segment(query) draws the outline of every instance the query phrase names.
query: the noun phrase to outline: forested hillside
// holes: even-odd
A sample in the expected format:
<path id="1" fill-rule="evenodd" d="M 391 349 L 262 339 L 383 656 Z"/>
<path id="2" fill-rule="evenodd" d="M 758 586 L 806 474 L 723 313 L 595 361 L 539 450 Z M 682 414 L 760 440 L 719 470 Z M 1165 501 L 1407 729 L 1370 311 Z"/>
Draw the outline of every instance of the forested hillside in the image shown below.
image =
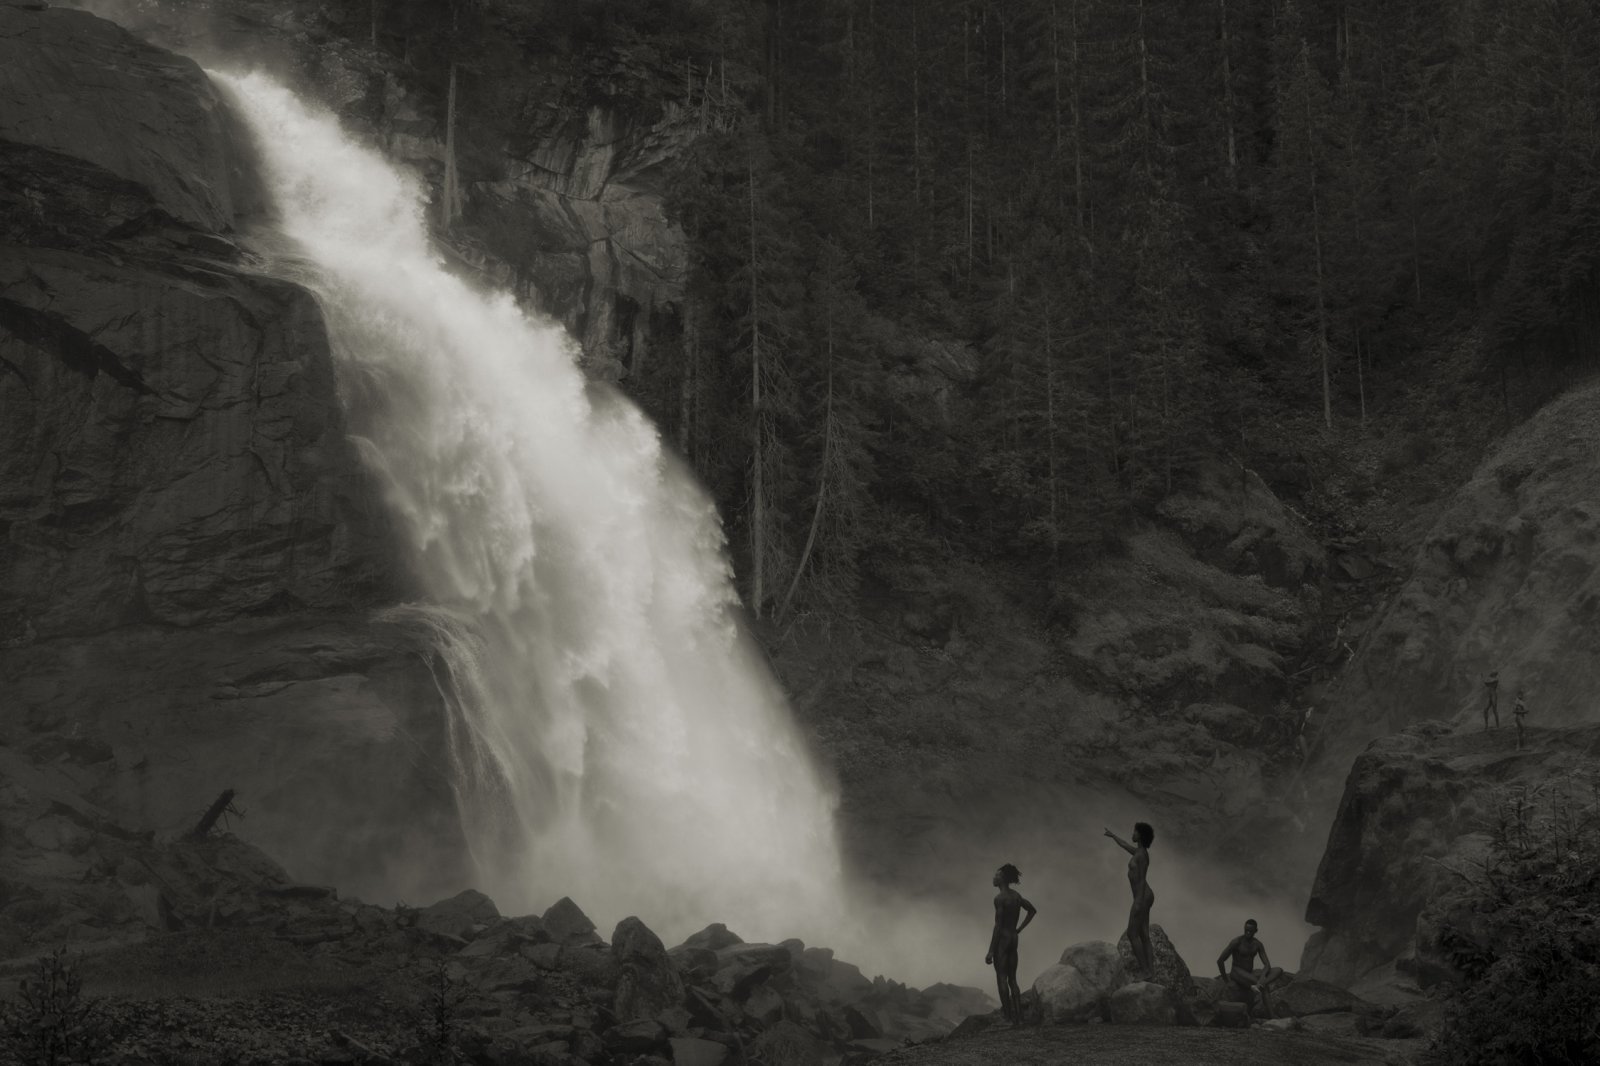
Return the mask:
<path id="1" fill-rule="evenodd" d="M 653 323 L 651 349 L 619 353 L 629 387 L 710 485 L 729 519 L 746 600 L 761 615 L 845 599 L 883 560 L 932 552 L 1017 562 L 1031 579 L 1115 546 L 1129 519 L 1173 491 L 1203 456 L 1256 468 L 1310 511 L 1336 508 L 1317 483 L 1360 440 L 1386 437 L 1378 480 L 1427 458 L 1435 444 L 1415 393 L 1438 351 L 1465 353 L 1472 395 L 1435 398 L 1492 431 L 1518 418 L 1588 361 L 1595 314 L 1600 23 L 1587 3 L 1222 0 L 667 0 L 630 4 L 466 0 L 436 9 L 365 0 L 346 9 L 345 32 L 403 57 L 416 78 L 455 102 L 452 134 L 465 148 L 511 134 L 517 119 L 483 71 L 484 41 L 580 55 L 619 54 L 675 92 L 699 136 L 669 207 L 689 237 L 693 272 L 674 320 Z"/>

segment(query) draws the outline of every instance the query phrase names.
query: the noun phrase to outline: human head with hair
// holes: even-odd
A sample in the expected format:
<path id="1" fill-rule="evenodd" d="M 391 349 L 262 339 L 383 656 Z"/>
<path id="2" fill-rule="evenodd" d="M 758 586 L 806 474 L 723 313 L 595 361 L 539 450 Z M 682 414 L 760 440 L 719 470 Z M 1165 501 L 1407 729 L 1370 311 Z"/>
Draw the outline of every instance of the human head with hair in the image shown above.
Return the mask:
<path id="1" fill-rule="evenodd" d="M 1135 822 L 1133 834 L 1136 841 L 1143 847 L 1148 848 L 1154 840 L 1154 831 L 1150 824 L 1143 822 Z"/>
<path id="2" fill-rule="evenodd" d="M 992 882 L 995 886 L 1003 888 L 1021 881 L 1020 872 L 1015 865 L 1007 863 L 997 869 Z"/>
<path id="3" fill-rule="evenodd" d="M 1244 931 L 1247 936 L 1254 936 L 1258 929 L 1258 924 L 1254 918 L 1248 918 L 1244 924 Z"/>

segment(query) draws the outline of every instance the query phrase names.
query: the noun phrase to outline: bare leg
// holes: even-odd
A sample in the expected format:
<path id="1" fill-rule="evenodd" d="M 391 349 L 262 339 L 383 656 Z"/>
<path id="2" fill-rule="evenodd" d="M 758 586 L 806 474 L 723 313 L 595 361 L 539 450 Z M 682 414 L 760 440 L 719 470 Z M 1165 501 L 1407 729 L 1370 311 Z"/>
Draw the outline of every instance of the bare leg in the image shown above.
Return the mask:
<path id="1" fill-rule="evenodd" d="M 996 966 L 997 986 L 1003 1017 L 1008 1021 L 1012 1020 L 1013 1010 L 1010 998 L 1010 990 L 1007 978 L 1001 965 L 1000 960 L 996 960 Z"/>
<path id="2" fill-rule="evenodd" d="M 1245 995 L 1247 1010 L 1247 1014 L 1254 1015 L 1255 993 L 1260 986 L 1257 979 L 1253 973 L 1236 968 L 1229 975 L 1230 979 Z M 1264 1005 L 1265 1003 L 1265 991 L 1263 987 L 1262 992 Z M 1270 1018 L 1270 1008 L 1266 1014 Z"/>
<path id="3" fill-rule="evenodd" d="M 1142 962 L 1147 975 L 1154 976 L 1153 959 L 1153 945 L 1150 934 L 1150 916 L 1154 900 L 1153 892 L 1146 886 L 1137 909 L 1137 918 L 1139 930 L 1139 942 L 1142 948 Z"/>
<path id="4" fill-rule="evenodd" d="M 1002 983 L 1007 986 L 1012 1007 L 1011 1020 L 1018 1025 L 1023 1021 L 1021 1001 L 1021 993 L 1016 978 L 1016 974 L 1018 963 L 1018 955 L 1013 951 L 1007 960 L 1008 964 L 1003 972 Z"/>

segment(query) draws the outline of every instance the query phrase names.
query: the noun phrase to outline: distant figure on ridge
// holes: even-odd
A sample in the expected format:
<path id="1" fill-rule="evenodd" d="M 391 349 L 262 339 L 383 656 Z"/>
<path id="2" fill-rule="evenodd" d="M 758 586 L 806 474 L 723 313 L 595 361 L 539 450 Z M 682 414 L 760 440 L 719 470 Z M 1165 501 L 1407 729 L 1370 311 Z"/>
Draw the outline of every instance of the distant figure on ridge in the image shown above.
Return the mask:
<path id="1" fill-rule="evenodd" d="M 1522 750 L 1524 745 L 1524 720 L 1527 714 L 1523 699 L 1523 693 L 1519 689 L 1514 705 L 1513 713 L 1517 734 L 1517 750 Z"/>
<path id="2" fill-rule="evenodd" d="M 995 920 L 988 953 L 984 963 L 995 966 L 998 990 L 1004 1016 L 1011 1023 L 1020 1023 L 1022 1019 L 1021 993 L 1017 981 L 1019 933 L 1036 917 L 1036 908 L 1011 886 L 1020 881 L 1020 873 L 1014 865 L 1008 863 L 999 868 L 993 876 L 992 884 L 999 889 L 994 901 Z M 1019 912 L 1024 910 L 1028 912 L 1019 925 L 1017 921 Z"/>
<path id="3" fill-rule="evenodd" d="M 1107 828 L 1103 832 L 1132 856 L 1128 865 L 1128 876 L 1133 898 L 1127 933 L 1135 959 L 1146 978 L 1153 976 L 1153 952 L 1150 936 L 1150 912 L 1155 898 L 1147 880 L 1149 864 L 1148 848 L 1153 841 L 1153 829 L 1148 823 L 1136 822 L 1133 831 L 1134 843 L 1123 840 Z"/>
<path id="4" fill-rule="evenodd" d="M 1272 1017 L 1267 987 L 1282 973 L 1281 969 L 1271 965 L 1263 944 L 1256 938 L 1257 924 L 1253 918 L 1245 921 L 1243 934 L 1230 941 L 1217 960 L 1220 974 L 1244 991 L 1252 1008 L 1256 989 L 1260 991 L 1262 1004 L 1267 1017 Z M 1254 959 L 1258 954 L 1265 969 L 1258 975 L 1254 970 Z M 1227 970 L 1226 961 L 1232 958 L 1232 973 Z"/>
<path id="5" fill-rule="evenodd" d="M 1490 672 L 1483 684 L 1487 695 L 1487 701 L 1483 711 L 1484 731 L 1488 731 L 1490 715 L 1493 714 L 1495 728 L 1500 724 L 1498 714 L 1497 699 L 1499 679 L 1497 670 Z"/>

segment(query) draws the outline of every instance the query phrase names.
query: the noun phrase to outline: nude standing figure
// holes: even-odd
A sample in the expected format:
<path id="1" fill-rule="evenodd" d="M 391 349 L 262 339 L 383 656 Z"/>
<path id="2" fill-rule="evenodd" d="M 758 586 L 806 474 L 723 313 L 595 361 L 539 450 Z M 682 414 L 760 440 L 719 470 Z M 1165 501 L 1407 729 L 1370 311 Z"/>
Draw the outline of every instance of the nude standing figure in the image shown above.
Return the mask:
<path id="1" fill-rule="evenodd" d="M 1127 931 L 1131 949 L 1144 977 L 1153 976 L 1153 951 L 1149 933 L 1150 913 L 1155 898 L 1147 879 L 1149 864 L 1148 848 L 1153 841 L 1153 829 L 1148 823 L 1136 822 L 1133 830 L 1134 844 L 1124 840 L 1107 828 L 1103 833 L 1131 855 L 1128 867 L 1128 876 L 1133 898 Z"/>
<path id="2" fill-rule="evenodd" d="M 999 891 L 994 899 L 995 922 L 985 963 L 995 966 L 997 983 L 1004 1018 L 1016 1025 L 1022 1022 L 1021 994 L 1016 977 L 1018 962 L 1018 941 L 1020 932 L 1033 920 L 1037 909 L 1011 886 L 1020 881 L 1020 873 L 1014 865 L 1008 863 L 997 869 L 991 882 Z M 1022 910 L 1027 912 L 1019 925 L 1017 920 Z"/>

